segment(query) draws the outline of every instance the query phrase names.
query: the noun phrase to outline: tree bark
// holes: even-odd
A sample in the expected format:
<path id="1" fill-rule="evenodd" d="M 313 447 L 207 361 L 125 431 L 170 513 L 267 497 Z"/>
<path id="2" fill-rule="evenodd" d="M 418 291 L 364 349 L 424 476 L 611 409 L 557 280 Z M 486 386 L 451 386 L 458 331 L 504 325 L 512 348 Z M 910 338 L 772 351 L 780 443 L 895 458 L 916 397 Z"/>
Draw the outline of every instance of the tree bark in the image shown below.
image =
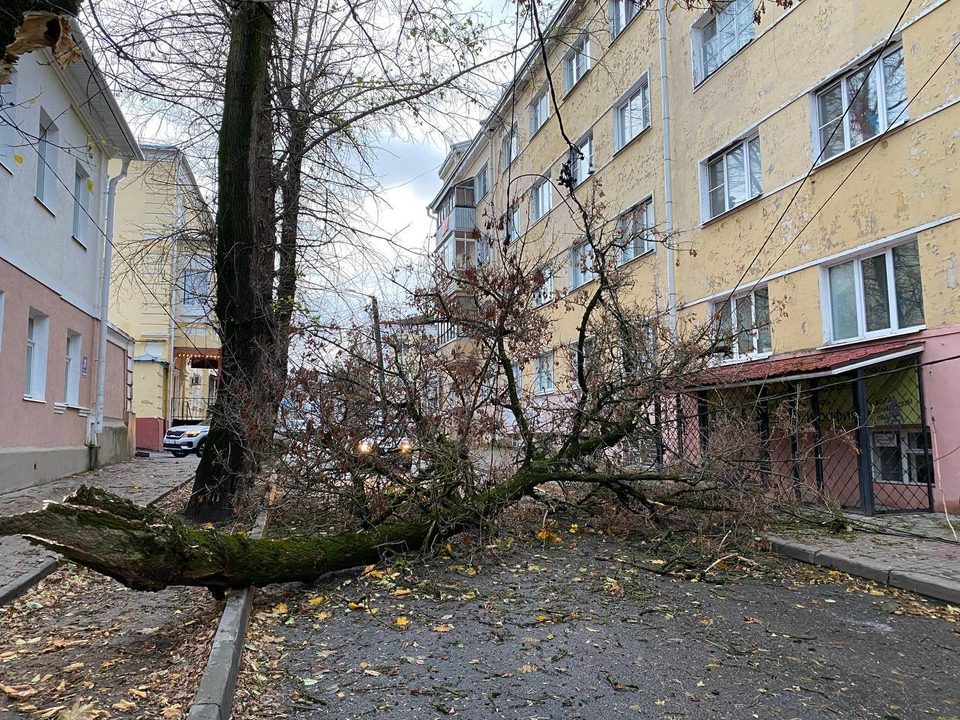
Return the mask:
<path id="1" fill-rule="evenodd" d="M 273 297 L 274 263 L 276 254 L 274 205 L 275 183 L 272 167 L 273 140 L 269 88 L 269 66 L 274 26 L 269 3 L 253 0 L 242 0 L 234 5 L 225 82 L 224 110 L 219 139 L 217 233 L 215 267 L 217 278 L 216 311 L 221 331 L 222 359 L 220 390 L 211 414 L 211 424 L 187 513 L 197 520 L 217 520 L 231 515 L 258 465 L 259 451 L 272 440 L 275 425 L 278 382 L 275 357 L 278 343 Z"/>
<path id="2" fill-rule="evenodd" d="M 134 589 L 154 591 L 173 585 L 203 586 L 217 592 L 232 588 L 296 581 L 310 582 L 329 572 L 375 563 L 388 553 L 418 550 L 480 524 L 542 483 L 556 480 L 610 483 L 611 477 L 530 469 L 521 471 L 506 482 L 442 510 L 407 521 L 387 522 L 367 531 L 345 532 L 330 536 L 283 539 L 253 539 L 185 525 L 179 519 L 138 505 L 101 490 L 83 487 L 62 502 L 48 504 L 44 510 L 8 517 L 0 517 L 0 536 L 19 534 L 35 543 L 55 551 L 77 563 L 111 577 Z M 664 479 L 662 475 L 639 473 L 628 477 L 632 480 Z"/>

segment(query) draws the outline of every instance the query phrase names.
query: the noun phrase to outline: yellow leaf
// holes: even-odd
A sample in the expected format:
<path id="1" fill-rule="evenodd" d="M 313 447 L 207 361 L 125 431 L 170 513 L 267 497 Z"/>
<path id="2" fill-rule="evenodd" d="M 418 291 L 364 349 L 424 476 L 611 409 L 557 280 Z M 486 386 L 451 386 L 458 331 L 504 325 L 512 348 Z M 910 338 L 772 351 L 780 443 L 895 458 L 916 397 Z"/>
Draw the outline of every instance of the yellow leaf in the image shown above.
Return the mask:
<path id="1" fill-rule="evenodd" d="M 19 165 L 23 165 L 24 159 L 22 155 L 15 153 L 13 156 L 14 161 Z"/>
<path id="2" fill-rule="evenodd" d="M 405 616 L 398 616 L 394 622 L 395 626 L 402 628 L 409 626 L 409 619 Z"/>
<path id="3" fill-rule="evenodd" d="M 287 614 L 289 611 L 288 605 L 282 602 L 277 604 L 271 609 L 271 613 L 279 615 L 282 614 Z"/>
<path id="4" fill-rule="evenodd" d="M 322 622 L 332 617 L 332 613 L 328 611 L 322 611 L 315 614 L 314 617 L 317 622 Z"/>
<path id="5" fill-rule="evenodd" d="M 323 595 L 318 595 L 309 599 L 308 604 L 312 606 L 317 606 L 327 603 L 327 598 Z"/>
<path id="6" fill-rule="evenodd" d="M 393 596 L 398 597 L 404 597 L 411 594 L 411 590 L 407 588 L 399 588 L 393 592 Z"/>
<path id="7" fill-rule="evenodd" d="M 452 625 L 445 623 L 436 625 L 431 629 L 435 632 L 440 633 L 445 633 L 449 632 L 453 629 Z"/>
<path id="8" fill-rule="evenodd" d="M 353 610 L 357 610 L 362 609 L 365 607 L 363 605 L 352 601 L 348 603 L 348 609 Z"/>
<path id="9" fill-rule="evenodd" d="M 519 668 L 519 672 L 524 673 L 530 673 L 539 671 L 539 669 L 536 665 L 530 664 L 525 664 Z"/>
<path id="10" fill-rule="evenodd" d="M 94 190 L 94 184 L 91 178 L 88 178 L 86 183 L 88 191 L 92 193 Z"/>
<path id="11" fill-rule="evenodd" d="M 539 622 L 545 622 L 549 620 L 548 616 L 544 614 L 540 614 L 536 616 L 536 620 Z"/>
<path id="12" fill-rule="evenodd" d="M 66 665 L 61 669 L 65 672 L 71 672 L 79 670 L 84 668 L 84 663 L 79 661 Z"/>

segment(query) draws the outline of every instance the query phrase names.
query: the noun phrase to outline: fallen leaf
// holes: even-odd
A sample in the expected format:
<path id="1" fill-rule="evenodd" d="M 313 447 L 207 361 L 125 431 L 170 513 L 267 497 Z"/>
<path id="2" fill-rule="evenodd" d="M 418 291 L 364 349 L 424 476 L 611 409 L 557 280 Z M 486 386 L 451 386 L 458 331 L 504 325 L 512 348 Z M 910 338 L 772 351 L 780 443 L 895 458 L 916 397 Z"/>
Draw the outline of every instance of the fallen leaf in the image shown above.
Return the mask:
<path id="1" fill-rule="evenodd" d="M 409 619 L 405 616 L 400 616 L 395 619 L 394 624 L 398 627 L 403 628 L 409 626 Z"/>
<path id="2" fill-rule="evenodd" d="M 442 623 L 443 624 L 438 624 L 432 627 L 432 631 L 439 633 L 445 633 L 450 632 L 453 628 L 452 624 Z"/>

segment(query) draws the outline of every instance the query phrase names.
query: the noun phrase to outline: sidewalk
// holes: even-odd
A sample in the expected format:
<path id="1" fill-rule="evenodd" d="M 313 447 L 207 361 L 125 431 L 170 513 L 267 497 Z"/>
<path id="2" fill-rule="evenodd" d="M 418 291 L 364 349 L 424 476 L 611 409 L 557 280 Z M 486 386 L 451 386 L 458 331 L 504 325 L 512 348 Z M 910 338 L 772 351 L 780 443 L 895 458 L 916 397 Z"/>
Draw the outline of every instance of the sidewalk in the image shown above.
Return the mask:
<path id="1" fill-rule="evenodd" d="M 155 455 L 149 458 L 137 458 L 131 461 L 35 486 L 0 494 L 0 514 L 9 515 L 40 509 L 46 500 L 60 500 L 83 484 L 96 486 L 143 504 L 148 504 L 191 478 L 198 462 L 196 456 L 177 460 L 169 456 Z M 0 604 L 7 602 L 56 568 L 58 555 L 33 545 L 19 537 L 0 538 Z"/>
<path id="2" fill-rule="evenodd" d="M 953 531 L 960 533 L 960 518 L 951 518 L 953 529 L 942 514 L 920 513 L 905 513 L 868 517 L 849 515 L 852 532 L 832 533 L 825 530 L 798 530 L 770 536 L 772 549 L 782 555 L 800 561 L 829 567 L 851 574 L 955 604 L 960 604 L 960 545 Z"/>

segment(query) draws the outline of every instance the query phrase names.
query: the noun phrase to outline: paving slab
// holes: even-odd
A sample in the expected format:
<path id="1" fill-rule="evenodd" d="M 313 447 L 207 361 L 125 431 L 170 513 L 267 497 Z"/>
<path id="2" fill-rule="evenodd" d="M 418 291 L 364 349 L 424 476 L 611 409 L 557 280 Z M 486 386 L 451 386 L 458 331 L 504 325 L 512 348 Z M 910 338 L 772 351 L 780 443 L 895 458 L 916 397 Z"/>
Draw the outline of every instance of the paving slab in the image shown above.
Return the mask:
<path id="1" fill-rule="evenodd" d="M 41 509 L 45 502 L 61 500 L 83 484 L 99 487 L 144 505 L 154 501 L 176 488 L 192 477 L 198 462 L 196 457 L 179 459 L 163 455 L 156 455 L 149 458 L 139 458 L 123 463 L 37 485 L 0 494 L 0 515 L 10 515 Z M 0 538 L 0 603 L 11 600 L 55 568 L 58 556 L 54 553 L 32 545 L 20 537 Z"/>
<path id="2" fill-rule="evenodd" d="M 804 562 L 821 565 L 952 603 L 960 603 L 960 542 L 954 532 L 960 525 L 956 519 L 928 513 L 907 513 L 889 516 L 850 517 L 850 532 L 834 533 L 819 529 L 800 529 L 771 537 L 771 547 L 781 555 Z"/>

